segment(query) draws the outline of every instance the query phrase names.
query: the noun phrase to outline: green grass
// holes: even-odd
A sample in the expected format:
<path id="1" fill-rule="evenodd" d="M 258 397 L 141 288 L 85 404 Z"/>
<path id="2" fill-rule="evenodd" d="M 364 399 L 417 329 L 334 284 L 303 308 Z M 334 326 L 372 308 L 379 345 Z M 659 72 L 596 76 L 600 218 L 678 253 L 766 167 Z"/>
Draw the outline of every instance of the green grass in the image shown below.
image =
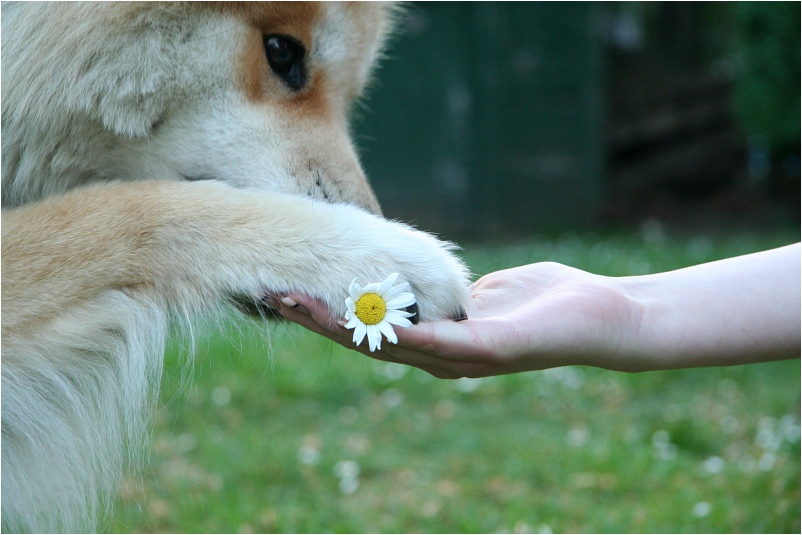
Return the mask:
<path id="1" fill-rule="evenodd" d="M 199 350 L 191 374 L 182 373 L 184 362 L 174 351 L 168 354 L 151 456 L 143 476 L 127 478 L 109 530 L 129 532 L 800 532 L 800 364 L 798 360 L 739 367 L 630 374 L 578 367 L 476 380 L 441 381 L 415 369 L 382 363 L 345 350 L 291 325 L 273 325 L 268 342 L 262 335 L 266 327 L 254 324 L 208 340 Z M 654 233 L 610 236 L 575 235 L 513 243 L 467 246 L 463 256 L 477 274 L 532 261 L 553 260 L 607 275 L 639 274 L 664 270 L 798 241 L 798 234 L 722 235 L 710 238 L 681 238 Z"/>

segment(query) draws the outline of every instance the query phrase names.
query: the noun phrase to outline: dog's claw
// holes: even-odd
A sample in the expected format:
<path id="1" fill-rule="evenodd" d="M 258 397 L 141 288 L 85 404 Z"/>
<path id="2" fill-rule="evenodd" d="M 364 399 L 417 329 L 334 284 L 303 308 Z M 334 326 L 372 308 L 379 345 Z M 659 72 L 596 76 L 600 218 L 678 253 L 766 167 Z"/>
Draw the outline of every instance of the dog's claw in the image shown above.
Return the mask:
<path id="1" fill-rule="evenodd" d="M 414 314 L 412 317 L 408 318 L 410 322 L 414 325 L 419 323 L 418 310 L 417 302 L 405 308 L 407 312 Z M 459 307 L 457 313 L 452 317 L 453 321 L 458 322 L 463 321 L 468 319 L 467 313 L 463 307 Z"/>
<path id="2" fill-rule="evenodd" d="M 267 298 L 259 299 L 255 299 L 251 297 L 241 296 L 233 296 L 231 300 L 237 309 L 245 315 L 259 319 L 281 319 L 284 317 L 279 314 L 276 308 Z"/>
<path id="3" fill-rule="evenodd" d="M 417 303 L 413 303 L 413 304 L 405 308 L 405 311 L 414 315 L 408 318 L 410 322 L 414 325 L 419 323 L 418 307 Z"/>

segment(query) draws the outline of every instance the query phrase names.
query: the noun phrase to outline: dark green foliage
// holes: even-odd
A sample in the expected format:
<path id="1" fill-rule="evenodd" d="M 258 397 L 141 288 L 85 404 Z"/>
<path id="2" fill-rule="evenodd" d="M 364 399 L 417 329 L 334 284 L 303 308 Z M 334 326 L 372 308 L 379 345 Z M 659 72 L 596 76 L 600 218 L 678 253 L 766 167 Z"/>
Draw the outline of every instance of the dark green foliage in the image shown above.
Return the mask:
<path id="1" fill-rule="evenodd" d="M 796 2 L 739 2 L 733 4 L 737 36 L 736 53 L 741 71 L 736 78 L 734 90 L 734 100 L 736 112 L 746 132 L 761 134 L 769 140 L 772 154 L 777 155 L 789 151 L 798 152 L 800 141 L 800 39 L 800 4 Z"/>

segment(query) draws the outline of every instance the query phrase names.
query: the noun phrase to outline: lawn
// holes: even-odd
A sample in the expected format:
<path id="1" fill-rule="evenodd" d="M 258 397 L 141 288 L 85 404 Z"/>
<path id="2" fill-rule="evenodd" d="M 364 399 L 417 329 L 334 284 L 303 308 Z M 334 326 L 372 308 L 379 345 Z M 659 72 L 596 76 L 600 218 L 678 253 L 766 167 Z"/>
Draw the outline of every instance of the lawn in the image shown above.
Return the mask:
<path id="1" fill-rule="evenodd" d="M 373 361 L 287 324 L 265 325 L 245 322 L 202 342 L 190 372 L 176 350 L 168 353 L 150 460 L 142 475 L 127 478 L 107 529 L 123 532 L 786 532 L 800 532 L 800 360 L 725 368 L 627 374 L 581 366 L 484 379 L 441 381 L 415 369 Z M 463 256 L 476 274 L 544 259 L 614 276 L 661 271 L 799 241 L 799 234 L 723 234 L 712 237 L 677 237 L 648 227 L 645 233 L 606 235 L 571 234 L 502 244 L 465 246 Z"/>

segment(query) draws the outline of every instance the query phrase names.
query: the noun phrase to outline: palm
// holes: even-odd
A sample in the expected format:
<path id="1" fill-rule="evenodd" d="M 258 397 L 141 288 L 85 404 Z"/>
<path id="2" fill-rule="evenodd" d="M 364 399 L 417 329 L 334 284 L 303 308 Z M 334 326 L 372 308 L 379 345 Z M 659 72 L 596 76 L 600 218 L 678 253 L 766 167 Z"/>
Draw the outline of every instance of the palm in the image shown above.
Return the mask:
<path id="1" fill-rule="evenodd" d="M 617 327 L 622 324 L 622 315 L 629 312 L 621 295 L 610 285 L 604 284 L 604 278 L 558 264 L 543 263 L 524 266 L 490 274 L 476 282 L 472 288 L 475 307 L 470 317 L 475 320 L 469 325 L 475 340 L 496 350 L 495 364 L 508 372 L 570 364 L 582 363 L 595 354 L 614 352 L 619 334 Z"/>

